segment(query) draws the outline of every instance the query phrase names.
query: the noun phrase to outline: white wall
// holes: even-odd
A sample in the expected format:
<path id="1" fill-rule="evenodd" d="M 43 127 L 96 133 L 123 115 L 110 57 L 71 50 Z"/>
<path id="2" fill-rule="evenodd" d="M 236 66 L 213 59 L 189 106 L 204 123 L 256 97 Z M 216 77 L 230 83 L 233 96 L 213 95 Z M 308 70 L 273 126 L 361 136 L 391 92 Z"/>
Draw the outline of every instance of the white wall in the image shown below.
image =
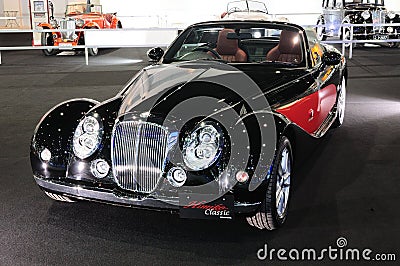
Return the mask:
<path id="1" fill-rule="evenodd" d="M 133 27 L 184 26 L 197 22 L 214 19 L 218 18 L 223 11 L 225 11 L 227 3 L 232 0 L 100 0 L 105 12 L 117 12 L 121 16 L 124 27 Z M 322 0 L 258 0 L 266 3 L 270 13 L 275 14 L 300 13 L 319 13 L 321 10 L 321 4 Z M 15 5 L 21 8 L 22 15 L 24 18 L 24 26 L 30 26 L 29 21 L 29 0 L 0 0 L 0 17 L 3 13 L 1 8 L 5 9 L 4 6 Z M 317 17 L 316 15 L 298 16 L 286 16 L 293 22 L 301 24 L 315 24 Z M 50 0 L 54 3 L 56 17 L 62 17 L 65 11 L 65 7 L 68 0 Z M 400 0 L 386 0 L 386 5 L 390 10 L 400 11 Z M 75 2 L 80 0 L 70 0 Z M 132 18 L 128 17 L 135 16 Z"/>

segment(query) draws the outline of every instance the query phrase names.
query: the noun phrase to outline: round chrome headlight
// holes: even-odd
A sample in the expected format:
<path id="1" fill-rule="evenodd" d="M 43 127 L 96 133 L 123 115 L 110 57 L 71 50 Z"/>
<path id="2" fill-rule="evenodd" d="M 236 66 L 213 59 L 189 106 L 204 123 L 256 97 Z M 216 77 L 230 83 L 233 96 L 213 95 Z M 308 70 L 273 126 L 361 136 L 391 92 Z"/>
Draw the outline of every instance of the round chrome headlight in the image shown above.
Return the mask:
<path id="1" fill-rule="evenodd" d="M 93 154 L 98 148 L 100 144 L 102 137 L 103 132 L 102 127 L 98 119 L 94 116 L 88 116 L 81 120 L 76 129 L 74 134 L 73 141 L 73 151 L 76 156 L 81 159 L 87 158 Z"/>
<path id="2" fill-rule="evenodd" d="M 369 19 L 371 15 L 369 11 L 365 10 L 367 11 L 363 11 L 361 15 L 365 21 L 366 20 Z"/>
<path id="3" fill-rule="evenodd" d="M 84 26 L 85 23 L 83 19 L 77 19 L 76 22 L 76 26 L 80 28 Z"/>
<path id="4" fill-rule="evenodd" d="M 53 19 L 50 21 L 50 23 L 53 28 L 57 28 L 58 27 L 58 23 L 57 20 Z"/>
<path id="5" fill-rule="evenodd" d="M 389 18 L 390 19 L 394 19 L 396 17 L 396 13 L 392 11 L 389 11 L 387 14 L 387 15 Z"/>
<path id="6" fill-rule="evenodd" d="M 103 178 L 107 176 L 109 172 L 110 168 L 109 164 L 103 159 L 97 159 L 91 163 L 91 171 L 94 176 L 98 178 Z"/>
<path id="7" fill-rule="evenodd" d="M 184 139 L 183 148 L 183 159 L 186 166 L 191 170 L 196 171 L 203 170 L 211 166 L 220 156 L 223 143 L 222 137 L 220 133 L 214 125 L 209 124 L 205 123 L 201 123 L 193 132 Z"/>

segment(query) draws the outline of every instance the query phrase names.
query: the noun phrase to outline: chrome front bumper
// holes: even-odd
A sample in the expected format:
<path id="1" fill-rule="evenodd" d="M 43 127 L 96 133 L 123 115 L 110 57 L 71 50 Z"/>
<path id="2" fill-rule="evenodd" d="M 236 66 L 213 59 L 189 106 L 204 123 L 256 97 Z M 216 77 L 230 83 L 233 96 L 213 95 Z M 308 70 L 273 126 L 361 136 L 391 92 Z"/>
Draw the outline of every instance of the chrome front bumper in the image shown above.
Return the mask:
<path id="1" fill-rule="evenodd" d="M 57 193 L 74 198 L 91 201 L 97 201 L 115 205 L 117 205 L 135 208 L 163 210 L 168 211 L 179 211 L 179 197 L 157 198 L 146 197 L 144 198 L 136 198 L 124 197 L 117 195 L 111 190 L 90 188 L 73 184 L 67 184 L 34 176 L 35 181 L 39 187 L 46 191 Z M 256 212 L 261 202 L 253 203 L 248 203 L 234 202 L 235 213 L 251 213 Z"/>
<path id="2" fill-rule="evenodd" d="M 99 201 L 111 204 L 121 205 L 125 206 L 143 208 L 159 209 L 170 210 L 179 210 L 179 199 L 177 198 L 160 199 L 150 198 L 138 199 L 118 196 L 110 190 L 99 190 L 91 188 L 87 188 L 82 186 L 70 185 L 53 181 L 48 180 L 34 176 L 34 178 L 39 187 L 45 190 L 58 193 L 75 198 L 93 201 Z"/>

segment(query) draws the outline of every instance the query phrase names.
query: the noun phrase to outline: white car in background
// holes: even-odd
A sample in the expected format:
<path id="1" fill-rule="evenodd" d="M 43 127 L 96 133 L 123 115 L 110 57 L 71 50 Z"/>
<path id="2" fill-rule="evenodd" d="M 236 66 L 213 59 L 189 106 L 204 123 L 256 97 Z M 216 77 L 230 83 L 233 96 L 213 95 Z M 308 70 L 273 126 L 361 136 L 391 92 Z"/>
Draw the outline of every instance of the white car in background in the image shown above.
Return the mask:
<path id="1" fill-rule="evenodd" d="M 275 15 L 269 14 L 265 3 L 257 1 L 247 0 L 237 0 L 239 1 L 228 2 L 226 11 L 221 14 L 221 20 L 253 20 L 272 21 L 276 21 L 289 22 L 287 18 L 283 17 L 276 17 Z"/>

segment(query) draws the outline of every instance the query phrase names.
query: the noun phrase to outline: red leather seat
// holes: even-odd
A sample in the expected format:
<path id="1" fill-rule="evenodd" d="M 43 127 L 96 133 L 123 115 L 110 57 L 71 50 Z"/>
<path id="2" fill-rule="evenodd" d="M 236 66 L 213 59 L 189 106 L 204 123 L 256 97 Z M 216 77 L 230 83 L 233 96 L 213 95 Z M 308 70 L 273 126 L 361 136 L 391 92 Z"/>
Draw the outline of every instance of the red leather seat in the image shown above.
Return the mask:
<path id="1" fill-rule="evenodd" d="M 237 39 L 227 39 L 227 38 L 228 33 L 232 33 L 236 32 L 232 29 L 224 29 L 220 31 L 217 42 L 217 45 L 215 49 L 218 54 L 220 55 L 223 60 L 230 62 L 247 62 L 247 55 L 243 50 L 239 48 Z"/>
<path id="2" fill-rule="evenodd" d="M 301 48 L 300 41 L 300 37 L 298 32 L 283 30 L 282 31 L 280 36 L 280 40 L 278 45 L 269 51 L 266 57 L 266 61 L 276 61 L 292 63 L 299 64 L 302 60 Z"/>

